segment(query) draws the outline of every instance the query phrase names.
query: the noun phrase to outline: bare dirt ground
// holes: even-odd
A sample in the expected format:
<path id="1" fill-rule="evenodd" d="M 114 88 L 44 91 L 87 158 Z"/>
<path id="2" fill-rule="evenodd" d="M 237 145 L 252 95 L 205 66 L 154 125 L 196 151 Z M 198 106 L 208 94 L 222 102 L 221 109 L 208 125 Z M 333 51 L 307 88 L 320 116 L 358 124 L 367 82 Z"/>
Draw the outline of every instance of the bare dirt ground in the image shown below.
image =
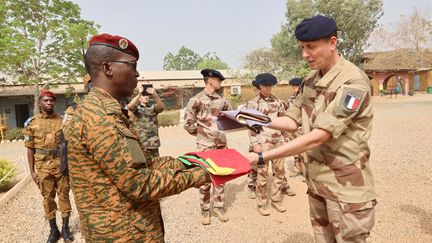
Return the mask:
<path id="1" fill-rule="evenodd" d="M 374 130 L 370 143 L 372 150 L 371 163 L 375 177 L 378 203 L 377 207 L 376 223 L 371 233 L 370 242 L 432 242 L 432 168 L 432 95 L 418 95 L 411 97 L 399 97 L 395 99 L 373 97 L 375 115 Z M 256 202 L 246 197 L 246 176 L 226 184 L 226 206 L 231 220 L 223 224 L 213 217 L 211 226 L 201 226 L 198 193 L 197 189 L 190 189 L 180 194 L 162 199 L 162 208 L 167 242 L 314 242 L 309 219 L 305 184 L 297 177 L 288 179 L 290 184 L 297 193 L 296 197 L 285 197 L 283 203 L 287 210 L 284 214 L 271 209 L 271 215 L 267 217 L 260 216 L 256 210 Z M 48 233 L 48 223 L 44 221 L 40 195 L 35 185 L 31 182 L 13 199 L 4 207 L 0 209 L 0 242 L 44 242 Z M 160 154 L 175 156 L 195 149 L 194 138 L 188 135 L 181 127 L 161 128 L 162 149 Z M 246 131 L 228 134 L 229 145 L 243 152 L 247 151 L 248 141 Z M 77 212 L 73 212 L 71 228 L 78 242 L 82 241 L 79 231 Z M 11 145 L 0 144 L 0 158 L 13 152 Z M 15 143 L 15 156 L 20 157 L 25 150 L 20 149 L 23 143 Z"/>

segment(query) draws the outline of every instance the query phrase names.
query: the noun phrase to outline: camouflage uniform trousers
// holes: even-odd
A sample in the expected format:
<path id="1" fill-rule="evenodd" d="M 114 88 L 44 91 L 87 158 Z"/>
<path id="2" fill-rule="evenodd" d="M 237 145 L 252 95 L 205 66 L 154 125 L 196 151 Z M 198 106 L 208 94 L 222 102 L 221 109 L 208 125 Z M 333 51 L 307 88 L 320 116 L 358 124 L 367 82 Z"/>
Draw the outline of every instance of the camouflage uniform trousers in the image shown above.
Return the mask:
<path id="1" fill-rule="evenodd" d="M 314 194 L 308 191 L 309 196 L 310 216 L 316 242 L 320 243 L 321 242 L 366 242 L 366 239 L 369 235 L 374 224 L 375 208 L 376 202 L 375 200 L 362 203 L 346 203 L 330 200 Z"/>
<path id="2" fill-rule="evenodd" d="M 211 183 L 207 183 L 205 184 L 199 188 L 200 198 L 200 206 L 201 210 L 206 211 L 207 211 L 211 208 L 210 192 L 212 185 Z M 219 185 L 217 186 L 213 186 L 213 206 L 216 208 L 223 208 L 224 204 L 224 185 Z M 200 144 L 197 144 L 197 151 L 203 152 L 205 151 L 217 149 L 223 149 L 224 147 L 217 148 L 213 147 L 207 147 Z"/>
<path id="3" fill-rule="evenodd" d="M 62 217 L 70 217 L 71 207 L 69 197 L 70 185 L 68 176 L 63 176 L 60 170 L 60 160 L 58 157 L 54 158 L 50 156 L 43 155 L 44 158 L 41 160 L 37 159 L 40 155 L 35 154 L 35 164 L 37 177 L 39 181 L 39 186 L 43 200 L 43 205 L 46 219 L 49 220 L 55 218 L 57 209 L 57 205 L 55 201 L 56 192 L 57 192 L 59 208 L 62 215 Z"/>
<path id="4" fill-rule="evenodd" d="M 285 177 L 284 158 L 272 160 L 272 166 L 274 175 L 273 180 L 271 191 L 271 201 L 278 202 L 282 200 L 282 182 Z M 256 190 L 258 206 L 263 206 L 267 204 L 267 189 L 268 173 L 268 169 L 270 161 L 266 161 L 265 165 L 261 167 L 258 167 L 257 172 L 257 183 Z M 262 146 L 262 151 L 267 151 L 280 146 L 282 144 L 277 144 L 264 143 Z"/>

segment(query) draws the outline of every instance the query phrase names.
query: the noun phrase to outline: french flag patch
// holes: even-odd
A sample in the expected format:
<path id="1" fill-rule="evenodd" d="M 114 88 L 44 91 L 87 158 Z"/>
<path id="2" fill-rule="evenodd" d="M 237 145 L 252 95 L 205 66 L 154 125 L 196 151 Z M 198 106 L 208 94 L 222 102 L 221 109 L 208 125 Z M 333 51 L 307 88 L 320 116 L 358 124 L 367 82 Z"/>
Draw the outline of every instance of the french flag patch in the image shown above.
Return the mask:
<path id="1" fill-rule="evenodd" d="M 354 95 L 350 93 L 348 93 L 345 99 L 344 104 L 346 108 L 350 110 L 354 110 L 359 106 L 361 99 L 361 97 Z"/>

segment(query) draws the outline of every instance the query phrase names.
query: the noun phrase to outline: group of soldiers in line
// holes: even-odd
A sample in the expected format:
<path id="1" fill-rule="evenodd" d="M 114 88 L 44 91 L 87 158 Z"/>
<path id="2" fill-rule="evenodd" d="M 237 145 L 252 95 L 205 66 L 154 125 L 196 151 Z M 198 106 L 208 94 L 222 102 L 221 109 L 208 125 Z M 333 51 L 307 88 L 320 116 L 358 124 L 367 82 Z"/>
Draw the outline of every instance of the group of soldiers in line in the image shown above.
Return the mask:
<path id="1" fill-rule="evenodd" d="M 41 112 L 26 122 L 24 132 L 31 174 L 41 191 L 45 213 L 51 228 L 48 242 L 56 242 L 62 236 L 66 242 L 74 240 L 68 225 L 71 208 L 68 194 L 70 181 L 80 218 L 82 236 L 89 242 L 131 242 L 164 241 L 164 230 L 159 198 L 179 193 L 191 187 L 199 188 L 203 225 L 211 224 L 210 215 L 215 215 L 222 223 L 229 220 L 224 207 L 224 186 L 216 186 L 213 191 L 213 209 L 211 209 L 210 178 L 202 168 L 187 166 L 172 157 L 159 155 L 158 148 L 157 114 L 163 110 L 163 104 L 154 89 L 145 90 L 153 97 L 154 102 L 149 102 L 149 97 L 142 97 L 143 88 L 138 87 L 139 92 L 128 105 L 122 101 L 132 95 L 137 85 L 139 51 L 131 41 L 123 37 L 104 34 L 92 37 L 85 58 L 85 64 L 90 77 L 85 82 L 88 88 L 92 87 L 87 96 L 75 107 L 69 108 L 62 123 L 62 117 L 54 112 L 55 95 L 49 91 L 42 91 L 39 100 Z M 297 26 L 295 35 L 302 49 L 303 56 L 313 71 L 303 80 L 290 80 L 300 88 L 288 105 L 274 96 L 272 91 L 277 82 L 276 77 L 269 73 L 258 74 L 252 84 L 257 90 L 257 96 L 246 103 L 245 107 L 258 110 L 272 118 L 272 122 L 259 134 L 250 131 L 250 153 L 246 156 L 254 170 L 249 176 L 248 197 L 257 199 L 258 211 L 263 216 L 269 215 L 267 189 L 269 160 L 273 163 L 273 178 L 270 205 L 280 212 L 287 211 L 281 204 L 283 193 L 294 195 L 286 180 L 283 158 L 296 155 L 296 163 L 307 184 L 311 219 L 316 241 L 321 242 L 365 242 L 374 223 L 375 192 L 369 162 L 370 151 L 367 142 L 370 135 L 372 116 L 369 86 L 370 82 L 366 75 L 337 52 L 337 29 L 335 20 L 324 16 L 316 16 L 304 20 Z M 227 144 L 225 134 L 217 129 L 215 121 L 220 112 L 231 109 L 230 105 L 218 92 L 225 77 L 217 70 L 205 69 L 201 71 L 206 85 L 203 91 L 190 99 L 185 112 L 184 129 L 197 138 L 197 150 L 201 151 L 225 148 Z M 61 233 L 56 224 L 55 215 L 57 208 L 54 200 L 56 192 L 59 198 L 59 206 L 63 220 Z M 300 125 L 304 134 L 290 139 L 289 135 L 299 131 Z M 59 147 L 61 143 L 67 145 L 66 157 Z M 59 160 L 64 157 L 68 158 L 66 168 Z"/>

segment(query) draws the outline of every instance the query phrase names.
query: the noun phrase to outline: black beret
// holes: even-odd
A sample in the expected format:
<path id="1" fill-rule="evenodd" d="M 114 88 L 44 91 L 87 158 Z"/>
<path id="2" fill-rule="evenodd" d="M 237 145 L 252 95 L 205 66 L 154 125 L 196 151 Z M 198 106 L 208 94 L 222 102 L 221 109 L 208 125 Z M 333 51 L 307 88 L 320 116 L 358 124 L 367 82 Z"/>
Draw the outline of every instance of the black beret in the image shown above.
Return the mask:
<path id="1" fill-rule="evenodd" d="M 312 41 L 327 37 L 333 33 L 337 31 L 336 21 L 334 19 L 320 15 L 305 19 L 295 28 L 295 36 L 298 40 L 303 41 Z"/>
<path id="2" fill-rule="evenodd" d="M 225 80 L 225 78 L 219 71 L 211 69 L 203 69 L 201 72 L 201 74 L 205 77 L 217 77 L 221 79 L 221 81 Z"/>
<path id="3" fill-rule="evenodd" d="M 295 86 L 300 86 L 302 82 L 302 79 L 300 78 L 292 78 L 289 82 L 290 85 Z"/>
<path id="4" fill-rule="evenodd" d="M 253 86 L 257 88 L 259 88 L 259 83 L 255 80 L 253 80 L 252 83 Z"/>
<path id="5" fill-rule="evenodd" d="M 255 79 L 257 83 L 262 85 L 267 86 L 275 85 L 277 82 L 277 80 L 275 76 L 269 73 L 260 73 L 262 74 L 258 74 Z"/>

